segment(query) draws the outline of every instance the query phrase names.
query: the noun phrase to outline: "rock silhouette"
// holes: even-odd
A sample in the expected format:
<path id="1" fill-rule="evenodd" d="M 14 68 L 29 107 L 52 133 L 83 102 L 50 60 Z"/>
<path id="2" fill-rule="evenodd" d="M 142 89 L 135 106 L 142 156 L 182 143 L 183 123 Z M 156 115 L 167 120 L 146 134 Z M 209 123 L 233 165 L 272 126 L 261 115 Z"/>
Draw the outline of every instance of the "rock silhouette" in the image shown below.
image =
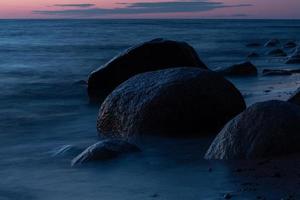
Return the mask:
<path id="1" fill-rule="evenodd" d="M 197 67 L 207 69 L 206 65 L 200 60 L 195 50 L 187 43 L 183 42 L 161 39 L 156 39 L 138 45 L 131 48 L 122 53 L 90 74 L 88 81 L 88 93 L 91 101 L 97 102 L 108 94 L 120 84 L 135 75 L 144 72 L 163 69 L 183 66 L 190 67 Z"/>

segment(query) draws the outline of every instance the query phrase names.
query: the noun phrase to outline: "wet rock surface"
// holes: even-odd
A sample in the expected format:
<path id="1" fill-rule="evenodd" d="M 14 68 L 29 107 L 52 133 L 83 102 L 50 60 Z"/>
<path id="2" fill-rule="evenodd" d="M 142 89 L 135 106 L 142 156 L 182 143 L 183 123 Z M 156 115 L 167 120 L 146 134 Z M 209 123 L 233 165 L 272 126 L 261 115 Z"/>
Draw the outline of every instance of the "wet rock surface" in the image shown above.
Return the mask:
<path id="1" fill-rule="evenodd" d="M 71 165 L 73 166 L 93 161 L 103 161 L 115 158 L 120 155 L 125 154 L 137 152 L 141 151 L 140 150 L 136 145 L 129 143 L 126 141 L 114 139 L 108 139 L 99 142 L 89 147 L 72 160 Z"/>
<path id="2" fill-rule="evenodd" d="M 215 72 L 193 68 L 173 68 L 159 71 L 149 72 L 135 76 L 122 84 L 108 96 L 101 106 L 97 122 L 97 127 L 100 135 L 105 136 L 126 138 L 141 134 L 155 134 L 172 136 L 189 137 L 193 134 L 197 136 L 202 136 L 207 133 L 214 134 L 229 120 L 244 110 L 245 103 L 241 94 L 231 83 Z"/>
<path id="3" fill-rule="evenodd" d="M 291 103 L 280 101 L 274 101 L 276 100 L 254 104 L 242 113 L 229 122 L 217 136 L 206 153 L 205 158 L 208 159 L 256 159 L 270 157 L 275 157 L 283 155 L 295 154 L 300 152 L 300 146 L 298 145 L 300 141 L 300 106 Z"/>
<path id="4" fill-rule="evenodd" d="M 255 66 L 250 62 L 244 62 L 242 63 L 236 64 L 224 69 L 221 69 L 217 70 L 217 72 L 223 75 L 228 76 L 256 76 L 257 74 L 257 70 L 256 66 Z"/>

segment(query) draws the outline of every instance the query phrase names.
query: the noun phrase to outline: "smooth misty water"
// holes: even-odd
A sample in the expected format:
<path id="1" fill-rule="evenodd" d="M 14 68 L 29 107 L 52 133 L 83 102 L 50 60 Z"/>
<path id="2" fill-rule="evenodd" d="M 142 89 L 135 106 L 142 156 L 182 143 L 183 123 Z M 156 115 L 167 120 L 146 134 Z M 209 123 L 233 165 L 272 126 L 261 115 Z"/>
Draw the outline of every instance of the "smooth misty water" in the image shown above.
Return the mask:
<path id="1" fill-rule="evenodd" d="M 202 157 L 209 142 L 205 139 L 199 140 L 152 140 L 142 144 L 143 153 L 114 161 L 83 166 L 79 168 L 70 168 L 70 161 L 81 149 L 97 141 L 96 122 L 98 107 L 89 105 L 85 87 L 73 83 L 86 78 L 90 72 L 123 50 L 137 43 L 159 37 L 186 41 L 196 48 L 202 60 L 211 68 L 223 67 L 245 60 L 247 54 L 253 50 L 244 46 L 249 42 L 264 42 L 272 38 L 278 38 L 284 42 L 290 40 L 300 41 L 300 21 L 239 21 L 205 20 L 98 20 L 16 21 L 1 20 L 0 25 L 0 184 L 0 199 L 143 199 L 222 199 L 223 194 L 230 191 L 236 192 L 238 187 L 231 168 L 226 163 L 204 161 Z M 236 79 L 231 79 L 245 96 L 248 104 L 267 99 L 286 99 L 289 93 L 300 85 L 300 76 L 294 75 L 286 77 L 264 77 Z M 284 66 L 284 59 L 275 59 L 264 56 L 252 62 L 260 68 L 300 68 L 296 65 Z M 73 145 L 74 149 L 68 155 L 53 157 L 56 149 L 65 145 Z M 250 192 L 242 199 L 253 199 Z M 208 167 L 214 167 L 214 173 L 208 173 Z M 273 193 L 280 195 L 286 191 L 277 190 Z M 269 49 L 259 49 L 260 53 L 265 54 Z M 272 92 L 264 92 L 270 88 Z"/>

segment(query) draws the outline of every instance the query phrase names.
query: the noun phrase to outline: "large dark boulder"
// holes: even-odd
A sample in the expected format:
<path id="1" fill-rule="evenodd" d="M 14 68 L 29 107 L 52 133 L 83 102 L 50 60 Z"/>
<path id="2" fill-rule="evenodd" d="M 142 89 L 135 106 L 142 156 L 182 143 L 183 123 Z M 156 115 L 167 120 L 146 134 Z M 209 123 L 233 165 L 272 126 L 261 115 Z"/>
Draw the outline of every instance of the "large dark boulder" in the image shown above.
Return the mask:
<path id="1" fill-rule="evenodd" d="M 112 159 L 122 154 L 126 154 L 130 153 L 139 152 L 140 150 L 136 145 L 129 143 L 126 141 L 114 139 L 108 139 L 96 143 L 86 149 L 72 160 L 71 164 L 72 166 L 92 161 L 102 161 Z"/>
<path id="2" fill-rule="evenodd" d="M 206 65 L 200 60 L 196 52 L 188 43 L 161 39 L 156 39 L 151 41 L 140 44 L 129 49 L 117 56 L 107 63 L 102 66 L 98 69 L 90 74 L 88 81 L 88 93 L 91 100 L 96 101 L 104 97 L 111 92 L 114 88 L 134 75 L 145 72 L 150 71 L 183 66 L 192 67 L 197 67 L 207 69 Z"/>
<path id="3" fill-rule="evenodd" d="M 300 106 L 300 88 L 298 88 L 292 95 L 288 100 L 288 102 L 290 102 L 296 104 Z"/>
<path id="4" fill-rule="evenodd" d="M 194 134 L 201 136 L 208 133 L 213 134 L 217 133 L 225 123 L 245 109 L 245 103 L 242 96 L 235 86 L 218 74 L 209 70 L 204 70 L 196 68 L 173 68 L 140 74 L 133 77 L 122 84 L 111 93 L 106 99 L 101 106 L 97 122 L 97 127 L 101 136 L 105 136 L 127 138 L 141 134 L 154 134 L 171 136 L 188 137 Z"/>
<path id="5" fill-rule="evenodd" d="M 290 103 L 282 101 L 268 101 L 266 102 L 258 103 L 253 105 L 229 122 L 217 136 L 206 153 L 205 158 L 208 159 L 256 159 L 272 157 L 291 154 L 300 152 L 300 106 Z"/>
<path id="6" fill-rule="evenodd" d="M 218 73 L 220 73 L 225 76 L 256 76 L 257 74 L 257 69 L 252 63 L 248 61 L 249 62 L 245 62 L 238 64 L 236 64 L 224 69 L 217 70 Z"/>

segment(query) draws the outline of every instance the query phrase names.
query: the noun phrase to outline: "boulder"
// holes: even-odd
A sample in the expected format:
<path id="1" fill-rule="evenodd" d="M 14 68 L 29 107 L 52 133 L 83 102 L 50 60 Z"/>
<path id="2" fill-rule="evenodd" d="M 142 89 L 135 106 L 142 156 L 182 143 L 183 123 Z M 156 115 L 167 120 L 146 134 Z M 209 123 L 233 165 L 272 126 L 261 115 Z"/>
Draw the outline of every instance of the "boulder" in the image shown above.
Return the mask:
<path id="1" fill-rule="evenodd" d="M 122 140 L 112 139 L 108 139 L 99 142 L 89 147 L 72 160 L 71 164 L 72 166 L 84 163 L 91 161 L 100 161 L 112 159 L 122 154 L 126 154 L 130 153 L 139 152 L 140 150 L 136 145 L 128 143 L 128 142 Z"/>
<path id="2" fill-rule="evenodd" d="M 275 49 L 273 50 L 272 50 L 269 52 L 268 53 L 269 56 L 282 57 L 286 57 L 287 55 L 288 54 L 281 49 Z"/>
<path id="3" fill-rule="evenodd" d="M 216 137 L 209 148 L 205 156 L 206 159 L 256 159 L 276 157 L 300 152 L 300 106 L 287 102 L 274 100 L 255 104 L 254 104 L 230 121 Z"/>
<path id="4" fill-rule="evenodd" d="M 188 44 L 184 42 L 174 41 L 162 39 L 156 39 L 151 41 L 140 44 L 129 49 L 114 58 L 90 74 L 88 81 L 88 93 L 91 100 L 97 102 L 108 94 L 120 84 L 135 75 L 144 72 L 176 67 L 182 66 L 204 68 L 202 69 L 207 69 L 206 65 L 200 60 L 195 50 Z"/>
<path id="5" fill-rule="evenodd" d="M 257 68 L 250 62 L 243 62 L 245 63 L 236 64 L 224 69 L 216 70 L 217 72 L 223 74 L 221 75 L 230 76 L 256 76 L 257 74 Z"/>
<path id="6" fill-rule="evenodd" d="M 115 89 L 105 100 L 101 106 L 97 122 L 97 126 L 100 136 L 123 138 L 127 139 L 142 134 L 154 134 L 168 136 L 190 137 L 191 135 L 196 136 L 202 136 L 205 134 L 216 134 L 225 123 L 245 109 L 245 103 L 243 97 L 234 85 L 220 75 L 209 70 L 204 70 L 196 68 L 184 68 L 174 68 L 144 73 L 135 76 L 125 82 Z"/>
<path id="7" fill-rule="evenodd" d="M 297 44 L 295 42 L 291 41 L 290 41 L 286 43 L 285 42 L 284 48 L 293 48 L 297 47 Z"/>
<path id="8" fill-rule="evenodd" d="M 294 52 L 288 59 L 286 63 L 287 64 L 300 64 L 300 51 L 298 47 Z"/>
<path id="9" fill-rule="evenodd" d="M 277 39 L 273 39 L 269 40 L 268 42 L 266 42 L 264 46 L 267 47 L 275 47 L 279 45 L 280 45 L 280 41 Z"/>
<path id="10" fill-rule="evenodd" d="M 300 106 L 300 88 L 298 88 L 292 95 L 288 100 L 288 102 L 290 102 L 296 104 Z"/>

